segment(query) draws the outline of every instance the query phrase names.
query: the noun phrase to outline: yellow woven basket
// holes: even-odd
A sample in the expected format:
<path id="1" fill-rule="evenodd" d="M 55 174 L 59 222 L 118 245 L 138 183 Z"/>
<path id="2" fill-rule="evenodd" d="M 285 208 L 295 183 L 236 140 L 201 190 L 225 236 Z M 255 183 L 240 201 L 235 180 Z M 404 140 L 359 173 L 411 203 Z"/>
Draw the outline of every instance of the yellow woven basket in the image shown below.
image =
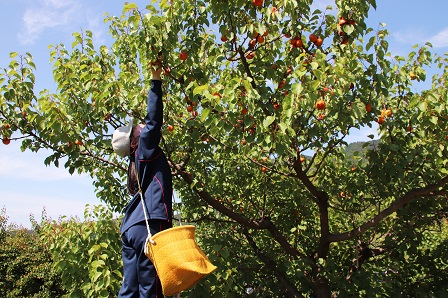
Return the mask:
<path id="1" fill-rule="evenodd" d="M 162 285 L 163 294 L 169 296 L 179 293 L 190 288 L 205 276 L 213 272 L 217 267 L 212 264 L 197 244 L 195 240 L 195 227 L 191 225 L 184 225 L 161 231 L 152 236 L 146 244 L 145 253 L 155 266 Z"/>

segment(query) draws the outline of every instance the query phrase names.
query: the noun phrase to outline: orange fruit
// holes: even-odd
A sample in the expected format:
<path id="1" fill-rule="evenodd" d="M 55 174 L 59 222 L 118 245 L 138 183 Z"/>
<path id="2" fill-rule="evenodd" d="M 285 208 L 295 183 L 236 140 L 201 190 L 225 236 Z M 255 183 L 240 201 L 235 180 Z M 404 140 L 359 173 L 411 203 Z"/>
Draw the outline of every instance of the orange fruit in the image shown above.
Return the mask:
<path id="1" fill-rule="evenodd" d="M 389 108 L 385 110 L 385 116 L 390 117 L 392 114 L 392 110 Z"/>
<path id="2" fill-rule="evenodd" d="M 249 42 L 249 48 L 251 48 L 251 49 L 255 47 L 257 43 L 257 40 L 255 39 L 251 39 Z"/>
<path id="3" fill-rule="evenodd" d="M 303 47 L 303 42 L 301 38 L 297 38 L 299 39 L 296 39 L 295 44 L 296 47 L 301 48 Z"/>
<path id="4" fill-rule="evenodd" d="M 369 103 L 368 102 L 365 106 L 367 112 L 371 112 L 372 108 L 371 104 Z"/>
<path id="5" fill-rule="evenodd" d="M 324 100 L 322 99 L 318 100 L 316 103 L 316 107 L 318 110 L 322 110 L 325 109 L 326 104 Z"/>
<path id="6" fill-rule="evenodd" d="M 319 47 L 323 44 L 323 40 L 321 38 L 317 38 L 315 42 L 313 43 L 318 47 Z"/>
<path id="7" fill-rule="evenodd" d="M 314 43 L 317 41 L 318 38 L 319 37 L 314 34 L 310 34 L 309 36 L 309 40 Z"/>

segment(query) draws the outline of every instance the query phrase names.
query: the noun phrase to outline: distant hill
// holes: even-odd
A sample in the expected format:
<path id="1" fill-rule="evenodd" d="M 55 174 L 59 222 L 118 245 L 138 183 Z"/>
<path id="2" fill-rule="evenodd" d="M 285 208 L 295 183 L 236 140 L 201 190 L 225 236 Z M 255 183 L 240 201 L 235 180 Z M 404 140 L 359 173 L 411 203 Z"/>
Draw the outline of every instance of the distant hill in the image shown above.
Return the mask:
<path id="1" fill-rule="evenodd" d="M 347 160 L 353 157 L 355 152 L 359 152 L 359 154 L 357 155 L 363 156 L 365 151 L 372 149 L 375 145 L 379 144 L 381 142 L 378 140 L 371 140 L 373 141 L 361 142 L 354 142 L 347 145 L 345 149 L 346 156 Z M 305 158 L 310 160 L 313 157 L 309 155 L 304 155 Z M 365 143 L 368 143 L 368 145 L 364 147 L 363 147 Z"/>
<path id="2" fill-rule="evenodd" d="M 352 157 L 356 151 L 357 152 L 362 153 L 373 148 L 373 147 L 381 141 L 378 140 L 371 140 L 373 141 L 363 142 L 356 142 L 348 144 L 345 151 L 347 157 Z M 368 145 L 364 147 L 363 147 L 365 143 L 368 143 Z"/>

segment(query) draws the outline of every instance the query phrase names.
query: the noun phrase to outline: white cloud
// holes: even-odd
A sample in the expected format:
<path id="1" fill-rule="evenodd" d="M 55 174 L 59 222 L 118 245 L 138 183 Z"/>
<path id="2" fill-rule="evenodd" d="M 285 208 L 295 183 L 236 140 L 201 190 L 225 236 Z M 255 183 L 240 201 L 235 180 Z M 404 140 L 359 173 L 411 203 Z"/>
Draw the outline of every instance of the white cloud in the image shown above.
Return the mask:
<path id="1" fill-rule="evenodd" d="M 395 41 L 402 44 L 412 45 L 424 43 L 424 33 L 418 30 L 410 29 L 406 30 L 408 31 L 395 32 L 391 34 Z"/>
<path id="2" fill-rule="evenodd" d="M 434 36 L 430 37 L 428 41 L 432 44 L 434 48 L 437 48 L 448 47 L 448 28 L 446 28 L 436 34 Z"/>
<path id="3" fill-rule="evenodd" d="M 403 44 L 412 45 L 419 44 L 421 47 L 425 42 L 430 42 L 434 48 L 439 48 L 448 47 L 448 28 L 444 28 L 433 36 L 427 37 L 428 35 L 420 29 L 410 29 L 406 31 L 398 32 L 392 34 L 392 37 L 398 42 Z"/>
<path id="4" fill-rule="evenodd" d="M 51 154 L 43 149 L 36 153 L 29 151 L 22 152 L 19 148 L 20 145 L 12 142 L 9 146 L 2 146 L 0 158 L 0 177 L 9 178 L 13 177 L 18 180 L 27 181 L 58 181 L 66 179 L 83 181 L 82 180 L 88 181 L 91 185 L 90 179 L 87 174 L 80 175 L 76 174 L 70 175 L 67 169 L 63 168 L 64 161 L 60 161 L 60 168 L 55 167 L 52 163 L 49 167 L 44 165 L 44 159 Z"/>
<path id="5" fill-rule="evenodd" d="M 83 221 L 84 217 L 84 213 L 87 203 L 91 206 L 101 204 L 98 199 L 92 199 L 89 201 L 84 198 L 78 198 L 66 196 L 59 194 L 55 195 L 26 193 L 22 191 L 5 191 L 0 189 L 0 196 L 2 200 L 0 208 L 6 207 L 6 213 L 9 218 L 9 223 L 15 223 L 27 228 L 31 228 L 30 215 L 32 214 L 37 222 L 41 221 L 42 214 L 44 210 L 48 219 L 58 220 L 61 216 L 65 216 L 68 218 L 75 217 Z"/>
<path id="6" fill-rule="evenodd" d="M 76 1 L 70 0 L 44 0 L 43 2 L 46 7 L 59 8 L 63 8 L 69 6 L 73 6 L 71 5 L 76 4 Z"/>
<path id="7" fill-rule="evenodd" d="M 104 42 L 104 36 L 106 28 L 103 25 L 102 19 L 97 16 L 103 16 L 103 12 L 93 11 L 90 8 L 83 5 L 81 1 L 67 0 L 39 0 L 34 3 L 34 6 L 26 9 L 22 17 L 23 25 L 22 31 L 18 33 L 19 41 L 24 44 L 31 44 L 35 43 L 45 34 L 53 34 L 53 30 L 61 30 L 72 33 L 82 30 L 91 30 L 94 34 L 95 42 Z"/>
<path id="8" fill-rule="evenodd" d="M 38 40 L 38 39 L 44 31 L 51 28 L 64 26 L 70 24 L 77 19 L 81 8 L 81 6 L 75 2 L 71 1 L 43 0 L 45 1 L 37 1 L 38 6 L 29 8 L 25 11 L 22 19 L 24 28 L 22 32 L 19 33 L 19 40 L 25 44 L 31 44 Z"/>
<path id="9" fill-rule="evenodd" d="M 43 163 L 43 159 L 36 162 L 37 160 L 30 157 L 28 158 L 24 158 L 21 156 L 0 156 L 0 163 L 3 167 L 0 167 L 0 176 L 7 176 L 14 177 L 18 179 L 28 179 L 40 181 L 46 181 L 59 180 L 68 178 L 73 177 L 65 169 L 52 166 L 46 167 Z"/>
<path id="10" fill-rule="evenodd" d="M 98 17 L 98 13 L 95 17 L 93 14 L 89 13 L 89 15 L 87 18 L 87 25 L 86 29 L 92 31 L 93 39 L 95 45 L 101 44 L 105 44 L 106 40 L 106 28 L 102 17 Z"/>
<path id="11" fill-rule="evenodd" d="M 76 174 L 70 175 L 64 167 L 57 168 L 53 165 L 49 166 L 44 166 L 44 160 L 51 152 L 41 149 L 38 153 L 27 151 L 21 153 L 19 142 L 11 142 L 8 146 L 0 145 L 0 208 L 6 207 L 6 213 L 10 218 L 9 222 L 19 224 L 25 227 L 30 227 L 29 214 L 33 213 L 36 220 L 40 221 L 42 211 L 45 207 L 47 215 L 53 219 L 58 219 L 60 215 L 72 216 L 76 216 L 83 220 L 83 215 L 86 204 L 97 205 L 101 203 L 99 199 L 95 196 L 91 178 L 87 174 L 80 175 Z"/>

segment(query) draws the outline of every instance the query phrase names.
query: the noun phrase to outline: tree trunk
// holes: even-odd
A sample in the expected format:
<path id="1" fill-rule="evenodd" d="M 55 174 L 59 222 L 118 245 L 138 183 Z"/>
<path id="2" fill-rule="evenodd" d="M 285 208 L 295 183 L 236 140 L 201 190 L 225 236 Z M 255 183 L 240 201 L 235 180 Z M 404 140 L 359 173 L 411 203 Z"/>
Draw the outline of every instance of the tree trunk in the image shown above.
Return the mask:
<path id="1" fill-rule="evenodd" d="M 317 276 L 315 282 L 314 282 L 316 290 L 316 294 L 317 298 L 330 298 L 331 296 L 331 292 L 329 286 L 328 281 L 325 277 L 321 276 Z"/>

